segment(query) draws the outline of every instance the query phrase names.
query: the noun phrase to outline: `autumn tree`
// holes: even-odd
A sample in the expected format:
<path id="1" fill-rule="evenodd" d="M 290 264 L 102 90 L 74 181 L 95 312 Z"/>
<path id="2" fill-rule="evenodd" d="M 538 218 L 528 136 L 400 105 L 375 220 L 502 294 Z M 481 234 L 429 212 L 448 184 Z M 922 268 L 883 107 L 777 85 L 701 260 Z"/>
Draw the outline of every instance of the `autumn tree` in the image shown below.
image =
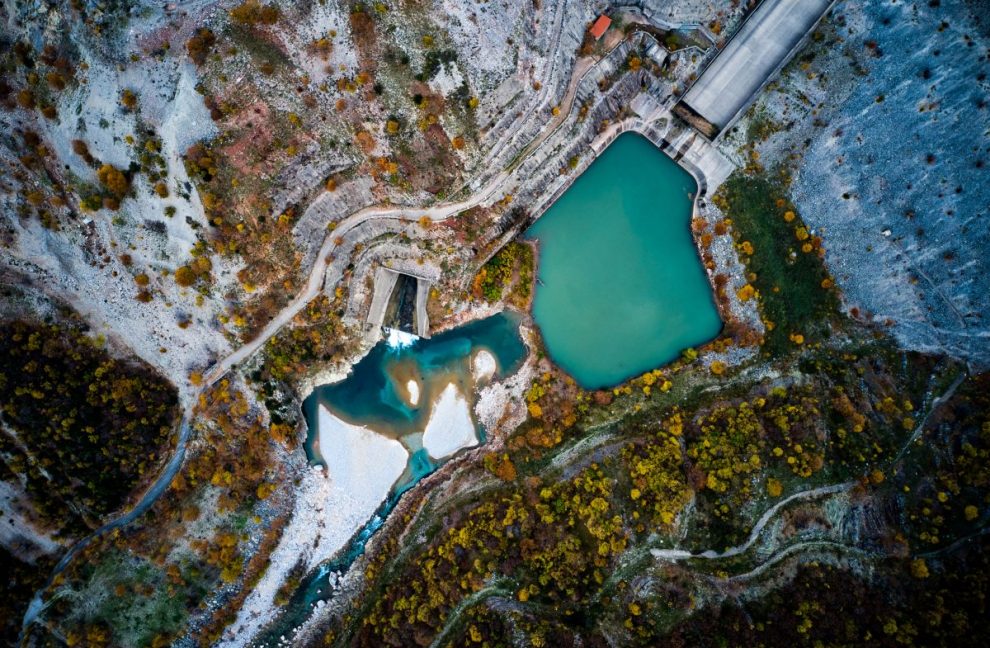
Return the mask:
<path id="1" fill-rule="evenodd" d="M 133 110 L 137 105 L 137 96 L 131 89 L 124 89 L 121 94 L 120 102 L 123 107 L 128 110 Z"/>
<path id="2" fill-rule="evenodd" d="M 210 29 L 206 28 L 199 28 L 189 40 L 186 45 L 188 54 L 191 60 L 198 65 L 202 65 L 205 61 L 216 41 L 216 37 Z"/>
<path id="3" fill-rule="evenodd" d="M 174 278 L 177 284 L 182 287 L 188 287 L 194 284 L 196 280 L 196 274 L 190 266 L 185 265 L 178 268 L 175 272 Z"/>
<path id="4" fill-rule="evenodd" d="M 262 5 L 259 0 L 246 0 L 244 3 L 230 10 L 230 17 L 236 23 L 244 25 L 252 26 L 261 24 L 266 25 L 273 25 L 278 21 L 280 14 L 279 9 L 274 5 Z"/>
<path id="5" fill-rule="evenodd" d="M 125 196 L 129 188 L 129 182 L 126 176 L 118 169 L 110 164 L 103 164 L 97 172 L 97 177 L 102 186 L 115 196 L 119 198 Z"/>
<path id="6" fill-rule="evenodd" d="M 55 70 L 50 70 L 45 76 L 47 82 L 51 90 L 60 91 L 66 88 L 66 79 L 61 73 Z"/>
<path id="7" fill-rule="evenodd" d="M 72 140 L 71 145 L 74 153 L 78 155 L 89 165 L 95 164 L 95 159 L 91 154 L 85 141 L 78 139 Z"/>

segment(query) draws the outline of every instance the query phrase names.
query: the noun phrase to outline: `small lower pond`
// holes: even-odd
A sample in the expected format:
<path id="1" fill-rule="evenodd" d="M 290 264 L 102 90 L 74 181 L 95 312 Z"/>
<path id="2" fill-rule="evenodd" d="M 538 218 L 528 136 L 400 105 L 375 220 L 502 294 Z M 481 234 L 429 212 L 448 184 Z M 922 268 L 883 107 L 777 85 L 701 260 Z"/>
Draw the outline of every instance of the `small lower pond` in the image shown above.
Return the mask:
<path id="1" fill-rule="evenodd" d="M 333 558 L 305 577 L 284 612 L 265 629 L 255 643 L 274 646 L 308 618 L 314 605 L 333 596 L 328 578 L 344 573 L 363 552 L 368 539 L 380 528 L 403 494 L 460 449 L 484 442 L 484 431 L 472 415 L 476 388 L 489 380 L 505 378 L 519 369 L 528 352 L 519 332 L 521 315 L 506 311 L 425 339 L 392 332 L 352 368 L 352 372 L 341 382 L 317 387 L 302 405 L 309 431 L 305 446 L 310 462 L 326 466 L 331 477 L 342 489 L 379 489 L 365 504 L 368 519 L 335 554 Z M 395 472 L 387 472 L 391 462 Z M 368 434 L 378 439 L 369 442 Z"/>
<path id="2" fill-rule="evenodd" d="M 685 349 L 712 340 L 722 327 L 707 278 L 690 231 L 693 200 L 698 188 L 693 177 L 645 138 L 632 132 L 620 135 L 526 233 L 540 243 L 538 278 L 532 312 L 551 358 L 587 389 L 608 387 L 675 359 Z"/>
<path id="3" fill-rule="evenodd" d="M 501 378 L 516 371 L 526 356 L 526 348 L 519 334 L 520 314 L 504 312 L 485 319 L 469 323 L 427 339 L 392 335 L 391 339 L 380 342 L 352 368 L 352 372 L 343 381 L 318 387 L 303 403 L 303 411 L 309 427 L 306 449 L 311 460 L 322 462 L 318 433 L 318 407 L 323 405 L 338 417 L 356 425 L 365 426 L 383 435 L 403 441 L 413 453 L 421 447 L 413 436 L 423 432 L 428 423 L 433 406 L 453 384 L 460 395 L 470 399 L 480 371 L 494 373 L 482 379 Z M 478 366 L 486 361 L 495 363 L 487 369 Z"/>

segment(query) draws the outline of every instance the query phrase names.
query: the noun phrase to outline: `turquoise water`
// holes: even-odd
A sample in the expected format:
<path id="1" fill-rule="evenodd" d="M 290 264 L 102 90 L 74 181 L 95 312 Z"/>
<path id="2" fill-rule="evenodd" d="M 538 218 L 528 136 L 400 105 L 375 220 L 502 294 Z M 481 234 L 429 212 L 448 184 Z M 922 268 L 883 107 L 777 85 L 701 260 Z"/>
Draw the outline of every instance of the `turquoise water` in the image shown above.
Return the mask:
<path id="1" fill-rule="evenodd" d="M 366 426 L 395 438 L 423 431 L 428 420 L 431 404 L 447 384 L 457 382 L 462 394 L 469 396 L 473 391 L 470 367 L 471 357 L 477 349 L 487 350 L 495 357 L 497 366 L 496 378 L 504 377 L 516 371 L 526 355 L 526 348 L 519 334 L 520 314 L 504 312 L 494 316 L 467 324 L 427 339 L 418 339 L 410 346 L 394 348 L 381 341 L 354 367 L 346 379 L 338 383 L 318 387 L 302 404 L 309 431 L 306 446 L 311 461 L 322 462 L 313 444 L 317 437 L 318 406 L 323 403 L 335 414 L 348 422 Z M 398 391 L 408 378 L 415 378 L 420 384 L 420 396 L 417 406 L 410 406 Z"/>
<path id="2" fill-rule="evenodd" d="M 714 339 L 722 327 L 709 284 L 690 231 L 693 195 L 698 189 L 692 176 L 640 135 L 629 133 L 620 135 L 526 234 L 540 243 L 538 279 L 532 310 L 551 358 L 587 389 L 611 386 L 675 359 L 682 350 Z"/>
<path id="3" fill-rule="evenodd" d="M 422 431 L 428 418 L 431 403 L 451 381 L 458 382 L 462 393 L 473 403 L 474 384 L 471 375 L 471 357 L 476 350 L 483 349 L 492 353 L 497 363 L 496 378 L 503 378 L 515 372 L 525 359 L 527 350 L 519 334 L 521 315 L 505 312 L 451 330 L 428 339 L 419 339 L 406 347 L 390 347 L 382 340 L 354 367 L 346 379 L 336 384 L 320 386 L 303 402 L 303 411 L 309 430 L 305 448 L 311 463 L 324 463 L 313 443 L 318 437 L 318 406 L 323 403 L 336 415 L 352 423 L 363 425 L 400 439 Z M 343 574 L 364 551 L 366 543 L 381 527 L 403 494 L 438 467 L 423 448 L 412 451 L 406 471 L 376 512 L 337 555 L 307 575 L 292 596 L 285 610 L 262 633 L 256 643 L 260 645 L 277 645 L 281 637 L 305 621 L 318 601 L 330 599 L 334 595 L 326 580 L 331 573 Z M 422 384 L 418 406 L 410 406 L 397 390 L 408 377 L 414 377 Z M 484 431 L 478 426 L 479 441 L 484 442 Z"/>
<path id="4" fill-rule="evenodd" d="M 418 481 L 434 471 L 438 467 L 422 449 L 412 454 L 408 474 L 396 484 L 391 493 L 367 522 L 334 558 L 320 565 L 304 578 L 292 596 L 284 612 L 267 628 L 263 630 L 256 644 L 266 646 L 280 644 L 279 637 L 286 635 L 307 620 L 318 601 L 329 601 L 335 591 L 328 586 L 328 577 L 334 573 L 341 575 L 347 572 L 351 566 L 364 552 L 367 542 L 384 524 L 385 520 L 398 503 L 402 494 L 414 487 Z"/>

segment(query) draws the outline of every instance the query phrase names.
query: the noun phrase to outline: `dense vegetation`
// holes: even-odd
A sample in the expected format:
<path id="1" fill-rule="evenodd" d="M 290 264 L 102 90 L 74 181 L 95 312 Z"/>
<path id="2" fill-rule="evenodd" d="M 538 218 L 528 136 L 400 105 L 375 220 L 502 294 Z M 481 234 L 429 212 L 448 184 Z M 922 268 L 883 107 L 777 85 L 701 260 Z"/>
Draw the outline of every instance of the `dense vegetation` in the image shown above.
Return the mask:
<path id="1" fill-rule="evenodd" d="M 914 545 L 937 554 L 943 551 L 959 538 L 967 536 L 987 522 L 990 502 L 990 374 L 982 374 L 963 384 L 949 405 L 933 415 L 925 432 L 905 453 L 904 468 L 888 482 L 891 493 L 903 498 L 906 515 L 904 537 Z"/>
<path id="2" fill-rule="evenodd" d="M 787 175 L 766 173 L 755 164 L 730 179 L 713 199 L 727 219 L 695 229 L 710 269 L 713 234 L 732 233 L 748 274 L 738 298 L 757 301 L 766 327 L 764 364 L 735 366 L 705 356 L 741 341 L 738 332 L 608 391 L 584 392 L 536 353 L 540 369 L 523 396 L 529 418 L 462 467 L 441 499 L 428 483 L 407 494 L 363 563 L 366 581 L 324 643 L 375 646 L 850 645 L 981 645 L 989 641 L 986 602 L 990 589 L 985 528 L 990 500 L 990 378 L 968 376 L 953 362 L 898 351 L 840 315 L 836 291 L 823 263 L 823 240 L 808 229 L 787 197 Z M 374 202 L 429 192 L 441 200 L 461 183 L 465 157 L 476 148 L 475 99 L 466 83 L 442 97 L 430 80 L 457 60 L 450 37 L 417 12 L 430 3 L 347 2 L 346 39 L 316 33 L 307 50 L 327 64 L 318 83 L 293 71 L 278 23 L 293 19 L 294 6 L 247 0 L 225 9 L 230 18 L 186 33 L 185 54 L 199 67 L 199 91 L 221 134 L 185 150 L 185 165 L 209 218 L 190 260 L 173 271 L 175 284 L 207 295 L 212 282 L 210 253 L 238 258 L 240 290 L 226 294 L 231 310 L 219 319 L 248 339 L 297 291 L 302 267 L 294 229 L 306 203 L 356 177 L 371 178 Z M 351 351 L 341 289 L 315 299 L 267 345 L 249 374 L 263 407 L 233 373 L 202 393 L 186 462 L 152 512 L 120 532 L 103 536 L 75 559 L 49 590 L 44 620 L 30 628 L 36 644 L 165 646 L 187 631 L 199 645 L 213 645 L 263 573 L 292 505 L 282 451 L 294 445 L 299 413 L 291 388 L 307 372 L 332 365 Z M 144 364 L 112 359 L 101 341 L 78 328 L 9 321 L 0 332 L 0 478 L 22 483 L 48 523 L 79 534 L 116 509 L 156 465 L 176 417 L 176 393 Z M 24 188 L 20 213 L 56 230 L 58 212 L 115 209 L 136 190 L 140 172 L 161 199 L 169 196 L 165 159 L 153 131 L 137 130 L 140 163 L 121 169 L 94 158 L 83 139 L 71 148 L 95 172 L 96 184 L 62 188 L 49 148 L 33 129 L 13 132 L 37 186 Z M 56 120 L 60 94 L 76 84 L 76 54 L 49 44 L 38 55 L 23 41 L 4 55 L 0 97 L 9 108 Z M 534 273 L 533 247 L 514 241 L 483 265 L 471 286 L 474 298 L 528 308 Z M 0 548 L 5 600 L 0 601 L 1 639 L 13 643 L 25 603 L 50 571 L 54 557 L 29 565 Z M 794 494 L 849 483 L 842 497 L 784 508 L 767 535 L 775 540 L 725 559 L 666 561 L 650 553 L 670 549 L 717 552 L 742 545 L 761 515 Z M 301 196 L 277 195 L 296 170 L 340 154 L 353 162 Z M 459 215 L 451 231 L 470 244 L 511 199 Z M 335 44 L 355 48 L 356 70 L 328 63 Z M 305 577 L 299 562 L 275 597 L 281 606 Z M 76 6 L 71 14 L 96 27 L 111 26 L 108 18 Z M 139 96 L 125 88 L 118 98 L 125 113 L 138 112 Z M 422 51 L 404 51 L 393 37 L 397 29 L 422 44 Z M 672 50 L 690 44 L 689 34 L 658 34 Z M 153 299 L 145 272 L 134 276 L 141 302 Z M 773 123 L 751 125 L 750 138 L 765 138 Z M 604 43 L 585 38 L 585 54 L 603 54 Z M 624 67 L 639 71 L 644 61 L 634 54 Z M 730 278 L 713 278 L 721 298 Z M 960 387 L 944 404 L 932 399 Z"/>
<path id="3" fill-rule="evenodd" d="M 489 302 L 500 301 L 504 295 L 507 302 L 521 309 L 527 308 L 531 297 L 534 277 L 534 253 L 532 245 L 524 242 L 514 241 L 509 243 L 484 264 L 475 277 L 472 286 L 475 298 L 482 298 Z"/>
<path id="4" fill-rule="evenodd" d="M 740 646 L 831 646 L 854 645 L 889 646 L 941 646 L 982 645 L 990 635 L 987 602 L 990 592 L 990 544 L 983 536 L 944 556 L 943 568 L 933 575 L 920 576 L 911 572 L 910 561 L 892 559 L 883 563 L 873 578 L 863 578 L 848 569 L 808 563 L 799 567 L 793 581 L 763 597 L 700 610 L 687 621 L 658 636 L 645 632 L 642 641 L 643 645 L 667 646 L 717 645 Z"/>
<path id="5" fill-rule="evenodd" d="M 266 422 L 265 410 L 254 405 L 247 392 L 225 379 L 203 392 L 195 412 L 195 435 L 198 442 L 190 445 L 183 467 L 149 513 L 117 533 L 101 536 L 72 561 L 46 595 L 46 618 L 57 619 L 58 630 L 74 646 L 166 646 L 194 622 L 201 645 L 210 645 L 232 620 L 244 599 L 265 569 L 286 520 L 282 512 L 263 522 L 255 514 L 261 501 L 272 497 L 280 487 L 289 483 L 274 455 L 279 441 L 287 443 L 295 427 Z M 32 629 L 38 639 L 47 632 L 38 623 Z M 215 607 L 202 605 L 208 595 L 218 602 Z M 247 547 L 248 537 L 258 537 Z"/>
<path id="6" fill-rule="evenodd" d="M 23 561 L 0 545 L 0 644 L 14 646 L 21 629 L 21 622 L 33 595 L 44 583 L 55 563 L 55 559 L 39 560 L 32 564 Z"/>
<path id="7" fill-rule="evenodd" d="M 15 474 L 23 475 L 25 488 L 39 511 L 57 526 L 68 520 L 70 532 L 78 533 L 98 522 L 101 517 L 119 508 L 146 472 L 153 473 L 160 460 L 177 416 L 177 396 L 174 388 L 144 363 L 110 357 L 102 341 L 74 327 L 9 320 L 0 325 L 0 403 L 4 428 L 0 443 L 3 460 Z"/>
<path id="8" fill-rule="evenodd" d="M 424 495 L 401 546 L 389 537 L 365 570 L 370 586 L 355 609 L 355 622 L 327 636 L 331 640 L 368 645 L 409 645 L 438 640 L 455 645 L 510 645 L 509 637 L 523 629 L 530 645 L 567 645 L 576 639 L 605 642 L 603 632 L 626 643 L 657 641 L 680 619 L 692 618 L 689 601 L 699 594 L 687 570 L 647 582 L 641 563 L 648 549 L 678 546 L 695 551 L 720 550 L 743 541 L 760 513 L 790 494 L 847 479 L 858 479 L 866 497 L 885 501 L 893 476 L 902 474 L 895 456 L 915 426 L 915 409 L 932 383 L 954 376 L 959 368 L 940 365 L 923 356 L 898 354 L 873 343 L 857 350 L 803 349 L 798 372 L 789 378 L 751 382 L 747 388 L 723 391 L 721 397 L 681 391 L 685 380 L 696 382 L 704 375 L 695 365 L 682 369 L 692 375 L 660 374 L 634 380 L 637 389 L 582 394 L 561 375 L 542 374 L 529 392 L 531 419 L 508 440 L 505 452 L 490 453 L 481 464 L 489 476 L 460 477 L 484 486 L 468 495 L 439 503 Z M 745 557 L 742 563 L 726 560 L 711 568 L 716 593 L 719 580 L 760 559 Z M 589 425 L 603 409 L 624 411 L 631 412 L 605 428 Z M 583 452 L 568 452 L 582 442 Z"/>
<path id="9" fill-rule="evenodd" d="M 819 341 L 829 336 L 834 322 L 838 316 L 838 300 L 822 259 L 824 253 L 822 237 L 811 234 L 799 217 L 794 206 L 786 199 L 784 182 L 765 174 L 749 175 L 736 172 L 720 189 L 713 199 L 730 221 L 740 255 L 746 265 L 749 282 L 739 293 L 741 299 L 758 298 L 766 326 L 766 349 L 773 354 L 785 352 L 804 342 Z"/>
<path id="10" fill-rule="evenodd" d="M 257 377 L 266 380 L 289 381 L 301 377 L 313 366 L 323 366 L 336 360 L 350 347 L 346 331 L 341 320 L 345 298 L 342 292 L 333 299 L 323 294 L 314 298 L 296 318 L 292 327 L 288 327 L 265 343 L 266 360 Z"/>

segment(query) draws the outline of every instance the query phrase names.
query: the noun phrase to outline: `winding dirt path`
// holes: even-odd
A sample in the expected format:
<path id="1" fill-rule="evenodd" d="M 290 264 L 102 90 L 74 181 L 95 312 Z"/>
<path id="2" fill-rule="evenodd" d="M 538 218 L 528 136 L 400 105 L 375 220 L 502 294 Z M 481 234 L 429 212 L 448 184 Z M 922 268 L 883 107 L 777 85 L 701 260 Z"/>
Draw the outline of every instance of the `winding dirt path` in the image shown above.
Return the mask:
<path id="1" fill-rule="evenodd" d="M 464 200 L 423 208 L 391 207 L 375 206 L 356 211 L 338 223 L 337 227 L 326 235 L 303 290 L 265 326 L 259 334 L 208 369 L 202 385 L 190 395 L 180 426 L 177 447 L 163 471 L 130 511 L 104 525 L 72 546 L 61 559 L 46 583 L 35 595 L 24 618 L 19 643 L 24 639 L 25 631 L 45 608 L 43 595 L 58 574 L 91 542 L 105 532 L 128 524 L 146 512 L 165 491 L 182 464 L 187 443 L 191 433 L 192 405 L 202 393 L 237 365 L 250 357 L 295 317 L 320 292 L 327 280 L 327 272 L 337 245 L 335 241 L 370 221 L 378 219 L 394 219 L 404 221 L 417 221 L 424 217 L 433 222 L 443 221 L 490 199 L 503 190 L 522 161 L 534 154 L 571 115 L 575 96 L 580 83 L 599 62 L 588 58 L 578 58 L 562 102 L 560 114 L 550 121 L 507 167 L 494 176 L 487 184 Z M 797 493 L 783 500 L 763 514 L 744 543 L 720 553 L 709 550 L 698 555 L 682 550 L 652 550 L 653 556 L 676 560 L 693 557 L 711 559 L 728 557 L 743 552 L 755 542 L 762 530 L 781 507 L 797 498 L 808 498 L 841 491 L 851 487 L 853 481 Z"/>
<path id="2" fill-rule="evenodd" d="M 651 555 L 656 558 L 676 561 L 691 558 L 699 558 L 709 560 L 714 560 L 732 557 L 747 551 L 758 539 L 763 529 L 777 513 L 782 508 L 796 500 L 803 499 L 813 499 L 821 496 L 834 494 L 851 489 L 856 484 L 855 480 L 842 483 L 823 486 L 813 489 L 792 494 L 764 512 L 752 529 L 745 542 L 720 552 L 709 550 L 699 553 L 693 553 L 681 549 L 651 550 Z"/>
<path id="3" fill-rule="evenodd" d="M 486 185 L 464 200 L 423 208 L 395 207 L 368 207 L 353 213 L 338 224 L 336 228 L 326 236 L 315 261 L 304 289 L 264 327 L 257 336 L 211 367 L 204 376 L 204 384 L 210 386 L 237 364 L 247 359 L 303 309 L 307 303 L 317 296 L 324 283 L 333 252 L 336 248 L 335 240 L 371 220 L 390 218 L 415 222 L 425 216 L 434 222 L 442 221 L 485 202 L 495 196 L 511 178 L 514 170 L 527 158 L 534 154 L 570 117 L 578 87 L 587 75 L 607 54 L 598 59 L 584 57 L 577 59 L 570 81 L 560 104 L 561 111 L 515 158 L 508 167 L 493 177 Z"/>
<path id="4" fill-rule="evenodd" d="M 250 357 L 295 317 L 323 288 L 333 252 L 337 249 L 336 240 L 370 221 L 378 219 L 395 219 L 405 221 L 417 221 L 426 216 L 433 222 L 442 221 L 490 200 L 502 190 L 511 178 L 514 166 L 510 165 L 496 175 L 483 187 L 464 200 L 422 208 L 374 206 L 358 210 L 341 221 L 333 231 L 327 233 L 304 287 L 262 330 L 256 337 L 210 367 L 206 373 L 201 387 L 190 394 L 188 402 L 195 403 L 200 395 L 237 365 Z M 77 555 L 102 534 L 129 524 L 145 513 L 164 492 L 181 467 L 191 430 L 192 406 L 184 411 L 179 427 L 179 438 L 174 452 L 162 472 L 145 492 L 131 510 L 108 522 L 74 544 L 61 558 L 44 586 L 35 594 L 23 619 L 20 641 L 26 630 L 52 601 L 44 602 L 43 594 L 56 578 Z M 578 84 L 595 63 L 586 59 L 579 59 L 564 99 L 568 111 L 562 110 L 559 118 L 551 121 L 538 137 L 525 148 L 516 161 L 521 161 L 536 151 L 553 131 L 557 129 L 569 115 Z"/>
<path id="5" fill-rule="evenodd" d="M 482 203 L 493 197 L 510 177 L 510 173 L 504 170 L 494 177 L 487 185 L 465 200 L 426 208 L 386 207 L 370 207 L 355 212 L 340 222 L 336 228 L 326 236 L 314 264 L 305 287 L 295 298 L 272 319 L 257 336 L 211 367 L 203 378 L 205 386 L 212 385 L 236 365 L 251 356 L 304 308 L 306 304 L 318 295 L 323 286 L 332 255 L 337 246 L 335 241 L 365 223 L 377 219 L 395 219 L 409 221 L 417 221 L 425 216 L 434 222 L 442 221 Z"/>

